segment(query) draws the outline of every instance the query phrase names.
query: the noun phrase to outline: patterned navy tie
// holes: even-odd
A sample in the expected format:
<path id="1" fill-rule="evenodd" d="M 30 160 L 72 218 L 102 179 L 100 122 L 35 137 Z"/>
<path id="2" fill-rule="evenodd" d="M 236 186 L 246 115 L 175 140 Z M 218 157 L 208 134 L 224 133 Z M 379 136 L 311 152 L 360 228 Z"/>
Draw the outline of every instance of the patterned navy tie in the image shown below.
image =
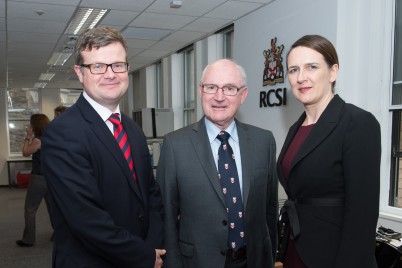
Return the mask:
<path id="1" fill-rule="evenodd" d="M 113 124 L 114 130 L 114 136 L 126 159 L 128 163 L 130 169 L 133 175 L 135 181 L 137 179 L 134 167 L 134 162 L 131 153 L 131 147 L 129 143 L 127 134 L 124 129 L 121 123 L 118 113 L 114 113 L 109 117 L 109 121 Z"/>
<path id="2" fill-rule="evenodd" d="M 237 250 L 245 244 L 244 216 L 244 212 L 237 170 L 234 153 L 228 141 L 230 134 L 222 130 L 217 137 L 222 142 L 218 152 L 218 167 L 219 177 L 227 208 L 229 224 L 228 243 L 228 247 L 234 251 Z"/>

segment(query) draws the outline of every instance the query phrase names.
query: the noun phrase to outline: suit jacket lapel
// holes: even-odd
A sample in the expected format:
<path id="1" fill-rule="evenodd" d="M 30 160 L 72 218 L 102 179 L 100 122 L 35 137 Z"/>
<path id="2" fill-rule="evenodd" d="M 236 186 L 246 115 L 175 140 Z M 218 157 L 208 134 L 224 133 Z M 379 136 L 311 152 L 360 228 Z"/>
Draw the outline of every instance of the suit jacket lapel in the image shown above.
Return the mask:
<path id="1" fill-rule="evenodd" d="M 302 145 L 299 151 L 296 155 L 294 160 L 293 160 L 291 169 L 308 154 L 328 137 L 328 136 L 334 129 L 338 123 L 340 114 L 343 107 L 344 101 L 337 95 L 335 95 L 326 108 L 311 131 L 311 132 L 305 141 Z M 293 130 L 292 139 L 300 125 L 304 122 L 300 119 L 299 119 Z M 304 120 L 305 116 L 300 117 Z"/>
<path id="2" fill-rule="evenodd" d="M 85 99 L 82 94 L 77 101 L 77 105 L 82 112 L 82 114 L 85 119 L 89 124 L 95 136 L 103 143 L 105 147 L 110 153 L 110 154 L 116 161 L 124 171 L 132 189 L 138 196 L 142 200 L 140 191 L 134 181 L 127 163 L 126 160 L 112 134 L 105 123 L 99 115 L 93 108 Z"/>
<path id="3" fill-rule="evenodd" d="M 223 206 L 226 208 L 225 202 L 220 183 L 218 178 L 218 174 L 217 170 L 212 153 L 211 146 L 209 142 L 208 136 L 205 125 L 204 121 L 204 117 L 194 125 L 193 128 L 194 131 L 192 135 L 190 135 L 190 139 L 196 153 L 212 186 L 221 200 Z"/>
<path id="4" fill-rule="evenodd" d="M 238 132 L 239 140 L 240 151 L 242 167 L 242 179 L 243 183 L 242 188 L 243 203 L 245 214 L 246 212 L 247 204 L 250 188 L 251 179 L 252 171 L 251 173 L 250 161 L 246 161 L 253 158 L 253 151 L 251 144 L 251 140 L 248 134 L 247 130 L 247 126 L 243 124 L 236 120 L 237 132 Z"/>

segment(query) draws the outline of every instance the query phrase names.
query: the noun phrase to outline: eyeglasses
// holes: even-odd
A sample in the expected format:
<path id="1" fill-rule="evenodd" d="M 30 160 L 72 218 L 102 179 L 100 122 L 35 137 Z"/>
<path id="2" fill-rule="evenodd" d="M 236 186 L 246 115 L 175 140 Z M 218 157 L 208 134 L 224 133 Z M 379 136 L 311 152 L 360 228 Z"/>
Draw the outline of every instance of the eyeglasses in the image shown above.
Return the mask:
<path id="1" fill-rule="evenodd" d="M 237 95 L 238 91 L 242 90 L 246 86 L 242 86 L 239 88 L 236 87 L 231 85 L 227 85 L 222 87 L 218 87 L 217 85 L 213 84 L 202 84 L 203 91 L 208 94 L 216 94 L 218 90 L 218 89 L 222 89 L 223 94 L 229 96 L 233 96 Z"/>
<path id="2" fill-rule="evenodd" d="M 128 71 L 129 64 L 126 62 L 119 62 L 115 63 L 109 64 L 102 63 L 86 64 L 82 64 L 79 66 L 88 68 L 92 74 L 103 74 L 107 72 L 108 67 L 112 67 L 111 68 L 114 73 L 123 73 Z"/>

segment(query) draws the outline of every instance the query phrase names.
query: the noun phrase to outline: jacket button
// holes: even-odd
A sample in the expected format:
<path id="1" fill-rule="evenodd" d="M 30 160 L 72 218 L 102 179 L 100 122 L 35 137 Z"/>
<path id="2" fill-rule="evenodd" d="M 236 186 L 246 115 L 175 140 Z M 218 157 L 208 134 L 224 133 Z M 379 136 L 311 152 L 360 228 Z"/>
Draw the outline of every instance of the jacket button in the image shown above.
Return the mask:
<path id="1" fill-rule="evenodd" d="M 227 221 L 225 220 L 223 220 L 222 223 L 224 226 L 227 226 Z"/>
<path id="2" fill-rule="evenodd" d="M 141 214 L 138 216 L 138 218 L 142 223 L 144 220 L 144 216 L 145 215 Z"/>

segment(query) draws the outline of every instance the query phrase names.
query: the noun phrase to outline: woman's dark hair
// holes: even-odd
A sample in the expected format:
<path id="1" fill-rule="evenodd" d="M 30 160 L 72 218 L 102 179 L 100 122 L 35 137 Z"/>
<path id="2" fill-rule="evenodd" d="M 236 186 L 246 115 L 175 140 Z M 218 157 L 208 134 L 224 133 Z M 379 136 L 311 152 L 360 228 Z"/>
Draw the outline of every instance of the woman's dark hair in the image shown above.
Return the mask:
<path id="1" fill-rule="evenodd" d="M 316 51 L 322 55 L 323 55 L 324 59 L 330 69 L 335 63 L 339 66 L 339 62 L 337 53 L 335 48 L 331 42 L 326 38 L 319 35 L 306 35 L 295 41 L 288 52 L 286 56 L 286 65 L 288 62 L 288 57 L 290 53 L 294 48 L 299 47 L 306 47 Z M 332 82 L 332 89 L 334 89 L 336 81 Z"/>
<path id="2" fill-rule="evenodd" d="M 31 126 L 35 137 L 41 137 L 43 134 L 46 128 L 50 122 L 49 118 L 44 114 L 32 114 L 30 118 L 30 124 Z"/>

